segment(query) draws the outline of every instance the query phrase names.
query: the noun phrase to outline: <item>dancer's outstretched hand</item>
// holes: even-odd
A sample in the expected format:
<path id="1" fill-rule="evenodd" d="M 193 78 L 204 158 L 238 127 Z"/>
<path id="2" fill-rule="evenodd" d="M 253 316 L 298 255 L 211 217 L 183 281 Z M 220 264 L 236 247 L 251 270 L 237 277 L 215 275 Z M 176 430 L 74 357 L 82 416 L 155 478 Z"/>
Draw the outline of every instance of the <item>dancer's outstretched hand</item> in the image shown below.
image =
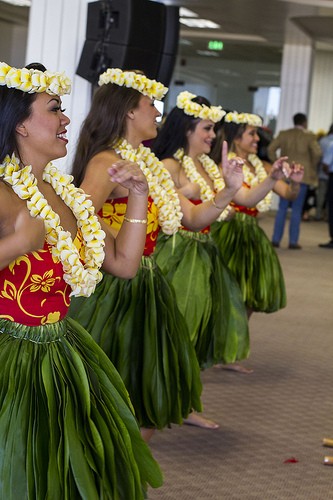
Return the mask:
<path id="1" fill-rule="evenodd" d="M 286 157 L 281 157 L 274 162 L 271 168 L 270 173 L 270 177 L 275 180 L 279 180 L 287 178 L 289 178 L 291 173 L 291 168 L 288 162 L 288 157 L 284 156 Z"/>
<path id="2" fill-rule="evenodd" d="M 118 183 L 130 191 L 130 193 L 138 195 L 143 195 L 147 196 L 148 192 L 148 184 L 145 176 L 138 164 L 130 161 L 124 160 L 119 160 L 112 165 L 108 170 L 109 175 L 112 182 Z"/>
<path id="3" fill-rule="evenodd" d="M 291 172 L 289 178 L 293 181 L 298 183 L 302 182 L 304 174 L 304 168 L 301 164 L 294 162 L 291 165 Z"/>
<path id="4" fill-rule="evenodd" d="M 235 157 L 231 159 L 228 159 L 228 145 L 226 141 L 223 141 L 222 148 L 222 169 L 224 181 L 227 188 L 232 189 L 236 192 L 241 188 L 244 181 L 243 168 L 244 160 L 239 157 Z"/>

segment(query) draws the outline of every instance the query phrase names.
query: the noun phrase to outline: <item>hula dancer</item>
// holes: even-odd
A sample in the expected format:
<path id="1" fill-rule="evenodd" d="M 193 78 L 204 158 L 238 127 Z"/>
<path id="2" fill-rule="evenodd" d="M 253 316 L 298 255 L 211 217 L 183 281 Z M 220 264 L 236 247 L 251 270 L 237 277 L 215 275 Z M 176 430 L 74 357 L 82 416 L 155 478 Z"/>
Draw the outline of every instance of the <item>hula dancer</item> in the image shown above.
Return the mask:
<path id="1" fill-rule="evenodd" d="M 181 424 L 192 410 L 201 410 L 200 396 L 201 392 L 200 370 L 193 346 L 190 340 L 185 320 L 178 309 L 174 292 L 156 263 L 153 253 L 159 231 L 169 234 L 177 232 L 183 222 L 191 229 L 197 231 L 210 224 L 229 203 L 243 181 L 240 167 L 228 163 L 226 148 L 224 152 L 223 170 L 227 187 L 216 195 L 215 204 L 208 202 L 196 207 L 175 189 L 171 176 L 151 150 L 141 145 L 143 141 L 156 137 L 157 131 L 157 118 L 160 114 L 153 104 L 155 99 L 162 99 L 167 90 L 162 84 L 135 72 L 111 68 L 99 77 L 100 88 L 96 91 L 90 111 L 83 125 L 74 162 L 73 173 L 76 182 L 89 192 L 93 204 L 116 234 L 122 226 L 139 225 L 146 221 L 126 217 L 125 212 L 129 205 L 128 190 L 116 183 L 110 184 L 106 182 L 108 165 L 121 158 L 137 162 L 147 178 L 149 186 L 149 200 L 147 222 L 147 239 L 141 266 L 136 277 L 131 280 L 123 280 L 106 275 L 90 299 L 77 299 L 72 305 L 71 314 L 89 330 L 93 337 L 102 347 L 118 369 L 130 394 L 143 434 L 148 441 L 155 428 L 160 429 L 172 423 Z M 110 328 L 116 318 L 117 328 Z"/>
<path id="2" fill-rule="evenodd" d="M 81 326 L 67 315 L 71 296 L 89 296 L 102 278 L 101 268 L 119 275 L 134 275 L 139 262 L 145 235 L 144 228 L 132 238 L 120 232 L 117 242 L 103 231 L 91 203 L 82 190 L 72 185 L 72 177 L 59 172 L 50 160 L 66 156 L 66 131 L 69 121 L 62 108 L 61 96 L 70 92 L 71 84 L 64 74 L 47 72 L 44 66 L 35 63 L 19 70 L 0 62 L 0 387 L 0 498 L 8 500 L 54 498 L 58 499 L 81 498 L 86 500 L 111 499 L 145 499 L 147 483 L 157 487 L 162 481 L 160 470 L 142 439 L 125 386 L 114 367 L 101 349 Z M 111 166 L 106 182 L 121 182 L 131 192 L 136 192 L 137 210 L 132 210 L 127 216 L 141 218 L 147 208 L 147 182 L 136 165 L 120 162 Z"/>
<path id="3" fill-rule="evenodd" d="M 221 155 L 219 151 L 223 142 L 227 141 L 229 148 L 229 158 L 236 156 L 243 160 L 244 185 L 242 190 L 248 193 L 247 203 L 236 198 L 232 204 L 235 214 L 229 222 L 217 222 L 212 227 L 212 234 L 226 262 L 240 286 L 249 318 L 253 312 L 261 312 L 272 313 L 286 306 L 286 296 L 284 279 L 278 257 L 272 245 L 264 232 L 259 226 L 256 218 L 259 212 L 265 212 L 271 208 L 272 190 L 279 195 L 291 200 L 296 198 L 299 191 L 299 184 L 303 176 L 303 168 L 297 164 L 288 165 L 286 157 L 280 159 L 272 165 L 262 162 L 257 155 L 257 147 L 259 139 L 257 128 L 262 125 L 261 119 L 258 115 L 246 113 L 228 112 L 220 124 L 214 147 L 211 156 L 218 165 L 221 161 Z M 259 191 L 264 187 L 268 187 L 270 177 L 273 181 L 262 197 L 250 203 L 252 193 Z M 239 371 L 244 371 L 243 367 L 236 365 L 231 365 L 227 367 Z M 288 183 L 283 179 L 288 178 Z"/>

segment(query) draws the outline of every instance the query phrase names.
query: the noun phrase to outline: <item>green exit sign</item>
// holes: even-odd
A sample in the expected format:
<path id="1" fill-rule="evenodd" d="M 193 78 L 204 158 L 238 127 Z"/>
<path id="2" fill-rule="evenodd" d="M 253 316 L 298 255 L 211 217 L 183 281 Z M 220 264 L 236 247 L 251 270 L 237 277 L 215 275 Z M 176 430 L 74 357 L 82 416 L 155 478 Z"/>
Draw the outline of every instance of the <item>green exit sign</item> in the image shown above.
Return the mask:
<path id="1" fill-rule="evenodd" d="M 208 43 L 208 49 L 210 50 L 214 50 L 219 51 L 223 50 L 223 42 L 218 40 L 210 40 Z"/>

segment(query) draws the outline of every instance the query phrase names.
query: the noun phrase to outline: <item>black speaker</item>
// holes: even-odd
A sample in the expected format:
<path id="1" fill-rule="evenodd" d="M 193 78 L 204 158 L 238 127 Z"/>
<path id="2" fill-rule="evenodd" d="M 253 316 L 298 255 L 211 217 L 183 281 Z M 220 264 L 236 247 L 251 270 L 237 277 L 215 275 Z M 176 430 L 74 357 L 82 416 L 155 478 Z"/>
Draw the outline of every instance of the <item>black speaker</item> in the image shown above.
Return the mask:
<path id="1" fill-rule="evenodd" d="M 82 52 L 78 68 L 76 73 L 95 85 L 97 82 L 100 74 L 104 72 L 108 68 L 116 67 L 126 70 L 134 70 L 138 69 L 144 72 L 148 78 L 155 78 L 159 71 L 160 66 L 161 54 L 157 52 L 153 52 L 142 48 L 133 47 L 129 48 L 128 46 L 101 42 L 102 41 L 86 40 Z"/>
<path id="2" fill-rule="evenodd" d="M 86 39 L 76 73 L 94 84 L 97 82 L 99 75 L 109 67 L 119 67 L 123 69 L 140 69 L 150 78 L 155 78 L 167 85 L 170 81 L 177 51 L 179 32 L 179 9 L 175 7 L 167 7 L 163 4 L 144 0 L 104 0 L 88 4 L 88 14 L 86 32 Z"/>

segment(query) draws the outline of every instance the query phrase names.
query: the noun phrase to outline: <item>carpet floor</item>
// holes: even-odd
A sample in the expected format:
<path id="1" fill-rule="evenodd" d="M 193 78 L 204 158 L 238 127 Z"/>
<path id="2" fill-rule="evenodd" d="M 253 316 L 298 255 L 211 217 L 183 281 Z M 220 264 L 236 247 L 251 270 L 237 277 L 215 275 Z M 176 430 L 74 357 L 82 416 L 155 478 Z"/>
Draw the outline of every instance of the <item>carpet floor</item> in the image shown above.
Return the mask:
<path id="1" fill-rule="evenodd" d="M 222 369 L 212 368 L 202 372 L 204 415 L 220 424 L 218 430 L 208 430 L 187 425 L 177 426 L 156 433 L 151 440 L 151 448 L 164 473 L 165 481 L 163 487 L 148 492 L 149 500 L 267 500 L 275 499 L 310 500 L 333 499 L 333 467 L 323 464 L 324 455 L 333 455 L 333 448 L 322 447 L 322 438 L 333 436 L 333 249 L 320 249 L 317 244 L 328 241 L 328 230 L 326 222 L 302 222 L 300 242 L 303 250 L 288 250 L 286 237 L 277 251 L 282 265 L 286 281 L 288 304 L 285 309 L 273 314 L 254 314 L 250 321 L 251 354 L 242 364 L 253 369 L 254 373 L 246 375 Z M 260 218 L 260 223 L 270 238 L 275 215 L 271 213 Z"/>

